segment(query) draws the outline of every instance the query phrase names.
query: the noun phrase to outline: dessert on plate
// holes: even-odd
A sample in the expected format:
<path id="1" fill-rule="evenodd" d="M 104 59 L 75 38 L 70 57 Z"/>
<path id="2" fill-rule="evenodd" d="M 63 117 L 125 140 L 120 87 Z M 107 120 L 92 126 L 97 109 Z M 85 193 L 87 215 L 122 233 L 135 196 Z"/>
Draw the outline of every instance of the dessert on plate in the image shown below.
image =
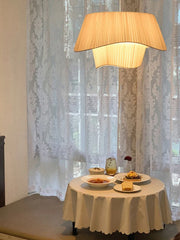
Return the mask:
<path id="1" fill-rule="evenodd" d="M 131 171 L 127 173 L 128 174 L 124 176 L 126 177 L 123 178 L 123 180 L 128 181 L 141 181 L 141 176 L 134 171 Z"/>
<path id="2" fill-rule="evenodd" d="M 122 182 L 122 190 L 125 191 L 132 191 L 133 189 L 133 183 L 129 181 L 126 181 Z"/>

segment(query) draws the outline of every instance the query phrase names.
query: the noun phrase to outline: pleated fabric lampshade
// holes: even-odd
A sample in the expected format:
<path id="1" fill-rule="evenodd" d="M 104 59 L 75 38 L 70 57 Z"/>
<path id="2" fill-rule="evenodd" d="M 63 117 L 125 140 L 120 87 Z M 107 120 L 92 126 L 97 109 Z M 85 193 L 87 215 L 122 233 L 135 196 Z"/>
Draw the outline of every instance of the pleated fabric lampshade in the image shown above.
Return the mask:
<path id="1" fill-rule="evenodd" d="M 100 12 L 96 13 L 86 14 L 78 37 L 75 46 L 74 51 L 83 51 L 92 49 L 96 68 L 107 65 L 111 65 L 126 68 L 135 68 L 141 65 L 147 47 L 151 47 L 160 50 L 166 50 L 166 45 L 163 38 L 162 34 L 157 21 L 154 15 L 148 13 L 130 12 Z"/>

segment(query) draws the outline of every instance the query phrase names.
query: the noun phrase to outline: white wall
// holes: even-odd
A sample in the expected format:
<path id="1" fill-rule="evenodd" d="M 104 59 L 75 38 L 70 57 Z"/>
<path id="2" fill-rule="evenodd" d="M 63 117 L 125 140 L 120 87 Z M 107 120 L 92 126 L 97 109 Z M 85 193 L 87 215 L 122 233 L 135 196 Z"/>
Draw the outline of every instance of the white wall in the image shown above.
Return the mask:
<path id="1" fill-rule="evenodd" d="M 28 0 L 0 0 L 0 135 L 5 135 L 5 186 L 6 190 L 5 194 L 6 200 L 6 204 L 17 200 L 27 195 L 28 184 L 27 163 L 27 130 L 26 97 L 26 20 L 26 8 Z"/>

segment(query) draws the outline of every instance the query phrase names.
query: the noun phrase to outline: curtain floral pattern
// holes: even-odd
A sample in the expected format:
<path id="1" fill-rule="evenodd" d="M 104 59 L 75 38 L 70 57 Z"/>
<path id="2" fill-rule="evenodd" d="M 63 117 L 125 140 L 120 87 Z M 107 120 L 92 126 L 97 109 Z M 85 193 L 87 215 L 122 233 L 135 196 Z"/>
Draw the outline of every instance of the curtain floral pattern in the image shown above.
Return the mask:
<path id="1" fill-rule="evenodd" d="M 138 128 L 136 139 L 139 139 L 136 144 L 137 153 L 136 164 L 136 169 L 143 170 L 143 169 L 152 175 L 162 180 L 166 185 L 167 190 L 172 206 L 172 211 L 173 219 L 178 219 L 180 216 L 180 207 L 179 203 L 180 195 L 180 189 L 178 188 L 180 177 L 180 171 L 175 169 L 174 167 L 180 167 L 180 161 L 178 165 L 173 161 L 173 146 L 175 139 L 174 130 L 173 122 L 174 122 L 172 114 L 174 110 L 173 103 L 173 95 L 172 91 L 173 87 L 174 72 L 172 60 L 174 56 L 173 49 L 175 46 L 173 41 L 173 32 L 174 25 L 176 25 L 174 17 L 175 1 L 162 1 L 158 1 L 156 5 L 154 5 L 149 1 L 142 1 L 140 7 L 146 12 L 153 13 L 156 17 L 161 28 L 167 45 L 167 51 L 162 53 L 151 48 L 145 58 L 142 74 L 143 77 L 141 81 L 142 85 L 139 92 L 143 91 L 143 94 L 138 98 L 140 109 L 137 104 L 137 112 L 142 114 L 140 122 L 143 128 Z M 174 175 L 175 171 L 179 177 L 175 180 Z M 177 108 L 175 112 L 179 111 Z M 140 137 L 138 137 L 140 131 Z"/>
<path id="2" fill-rule="evenodd" d="M 117 130 L 118 68 L 108 68 L 95 69 L 93 57 L 91 52 L 81 53 L 75 53 L 73 49 L 85 14 L 97 11 L 113 11 L 118 10 L 119 4 L 119 0 L 78 0 L 74 1 L 66 0 L 33 0 L 29 2 L 29 41 L 28 46 L 29 50 L 28 67 L 28 117 L 29 139 L 29 192 L 36 191 L 42 194 L 49 195 L 55 195 L 63 200 L 68 182 L 73 178 L 81 175 L 88 174 L 88 168 L 95 166 L 105 167 L 105 159 L 111 156 L 116 158 Z"/>
<path id="3" fill-rule="evenodd" d="M 180 5 L 179 1 L 175 1 L 161 0 L 156 2 L 145 0 L 140 1 L 132 0 L 126 2 L 121 0 L 123 11 L 132 11 L 132 8 L 141 12 L 151 13 L 155 15 L 162 31 L 167 47 L 167 52 L 161 52 L 154 49 L 147 49 L 142 66 L 136 69 L 120 69 L 119 97 L 118 138 L 118 154 L 119 164 L 126 166 L 123 160 L 125 155 L 130 155 L 134 158 L 129 168 L 133 168 L 139 172 L 143 172 L 160 179 L 166 184 L 166 188 L 171 202 L 172 208 L 173 219 L 180 219 L 180 186 L 179 137 L 179 105 L 180 101 L 179 96 L 178 72 L 179 40 L 179 33 L 180 15 L 179 13 Z"/>
<path id="4" fill-rule="evenodd" d="M 28 118 L 29 140 L 29 191 L 35 191 L 47 195 L 55 195 L 63 200 L 67 185 L 72 178 L 88 173 L 87 168 L 95 166 L 104 167 L 106 158 L 115 157 L 119 166 L 125 171 L 129 168 L 149 174 L 160 179 L 165 183 L 172 207 L 173 219 L 180 219 L 180 161 L 179 102 L 179 48 L 180 44 L 179 35 L 180 17 L 179 13 L 180 5 L 179 0 L 160 0 L 155 2 L 151 0 L 78 0 L 74 1 L 68 0 L 31 0 L 29 4 L 28 12 L 29 20 L 29 36 L 28 47 L 29 51 L 28 64 Z M 155 15 L 162 31 L 167 47 L 167 52 L 161 52 L 154 49 L 147 49 L 142 66 L 136 69 L 120 69 L 113 67 L 103 67 L 99 69 L 95 69 L 91 51 L 75 53 L 73 49 L 85 14 L 100 11 L 120 11 L 138 11 L 151 13 Z M 132 156 L 132 161 L 130 166 L 123 160 L 126 155 Z"/>

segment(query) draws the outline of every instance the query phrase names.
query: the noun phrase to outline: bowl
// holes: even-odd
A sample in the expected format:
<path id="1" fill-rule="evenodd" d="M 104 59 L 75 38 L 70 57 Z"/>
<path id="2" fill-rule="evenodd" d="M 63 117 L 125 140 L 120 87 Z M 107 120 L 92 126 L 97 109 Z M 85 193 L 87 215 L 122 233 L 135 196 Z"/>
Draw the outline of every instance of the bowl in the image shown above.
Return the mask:
<path id="1" fill-rule="evenodd" d="M 86 183 L 90 186 L 96 188 L 100 188 L 105 187 L 115 182 L 117 180 L 114 177 L 106 175 L 87 175 L 85 176 L 84 176 L 80 179 L 85 183 Z"/>
<path id="2" fill-rule="evenodd" d="M 90 175 L 103 175 L 105 171 L 105 169 L 104 168 L 94 167 L 95 168 L 90 168 L 89 171 Z"/>

